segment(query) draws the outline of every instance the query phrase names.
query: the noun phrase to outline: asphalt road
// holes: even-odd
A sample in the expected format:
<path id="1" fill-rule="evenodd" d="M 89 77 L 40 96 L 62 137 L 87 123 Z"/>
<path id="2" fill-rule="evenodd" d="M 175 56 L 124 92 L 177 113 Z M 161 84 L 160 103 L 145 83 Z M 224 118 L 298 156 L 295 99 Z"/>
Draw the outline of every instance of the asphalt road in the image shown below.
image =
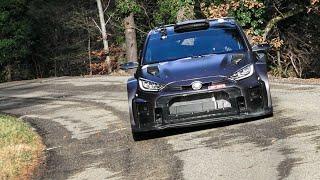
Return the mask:
<path id="1" fill-rule="evenodd" d="M 320 104 L 320 86 L 314 85 L 298 85 L 273 82 L 271 86 L 275 112 L 273 117 L 236 123 L 223 123 L 195 128 L 166 131 L 160 134 L 150 134 L 150 139 L 138 142 L 132 141 L 128 117 L 127 98 L 125 84 L 127 77 L 99 77 L 87 78 L 77 77 L 71 78 L 56 78 L 0 84 L 0 112 L 14 114 L 31 123 L 44 139 L 46 145 L 47 162 L 37 179 L 202 179 L 320 179 Z"/>

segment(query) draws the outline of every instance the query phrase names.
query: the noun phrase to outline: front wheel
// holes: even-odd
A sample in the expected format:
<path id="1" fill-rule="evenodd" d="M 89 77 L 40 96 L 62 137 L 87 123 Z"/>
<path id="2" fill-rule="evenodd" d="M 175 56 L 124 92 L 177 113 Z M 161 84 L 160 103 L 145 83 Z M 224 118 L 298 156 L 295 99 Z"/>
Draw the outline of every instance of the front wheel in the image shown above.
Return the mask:
<path id="1" fill-rule="evenodd" d="M 143 136 L 142 133 L 132 131 L 132 136 L 134 141 L 139 141 L 143 140 Z"/>

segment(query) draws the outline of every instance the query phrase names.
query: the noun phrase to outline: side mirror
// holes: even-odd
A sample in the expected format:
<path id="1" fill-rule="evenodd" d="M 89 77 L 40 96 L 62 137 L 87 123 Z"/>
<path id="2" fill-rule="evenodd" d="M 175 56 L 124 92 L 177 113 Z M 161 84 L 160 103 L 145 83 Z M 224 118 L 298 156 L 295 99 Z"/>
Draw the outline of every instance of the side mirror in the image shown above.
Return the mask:
<path id="1" fill-rule="evenodd" d="M 262 52 L 266 52 L 267 51 L 272 47 L 268 44 L 262 44 L 258 45 L 254 45 L 252 48 L 253 53 L 254 52 L 259 52 L 257 53 Z"/>
<path id="2" fill-rule="evenodd" d="M 134 62 L 126 62 L 128 63 L 121 64 L 120 67 L 121 70 L 128 70 L 138 68 L 139 64 L 140 63 Z"/>

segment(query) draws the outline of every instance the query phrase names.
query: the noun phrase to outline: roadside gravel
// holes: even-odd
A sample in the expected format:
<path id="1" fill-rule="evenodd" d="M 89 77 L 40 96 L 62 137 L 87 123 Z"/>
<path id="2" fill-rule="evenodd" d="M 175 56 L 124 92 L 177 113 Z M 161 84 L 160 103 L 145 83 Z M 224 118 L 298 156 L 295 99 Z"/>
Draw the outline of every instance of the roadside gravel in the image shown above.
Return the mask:
<path id="1" fill-rule="evenodd" d="M 10 113 L 19 116 L 32 124 L 44 139 L 46 145 L 48 157 L 44 173 L 38 179 L 269 179 L 320 179 L 319 169 L 320 165 L 320 123 L 319 118 L 320 86 L 307 84 L 287 82 L 273 79 L 271 85 L 275 116 L 263 119 L 229 123 L 221 123 L 203 127 L 165 131 L 159 134 L 150 134 L 149 140 L 136 142 L 132 140 L 128 116 L 128 108 L 125 82 L 128 77 L 113 77 L 97 76 L 92 78 L 74 77 L 65 77 L 0 84 L 0 112 Z"/>

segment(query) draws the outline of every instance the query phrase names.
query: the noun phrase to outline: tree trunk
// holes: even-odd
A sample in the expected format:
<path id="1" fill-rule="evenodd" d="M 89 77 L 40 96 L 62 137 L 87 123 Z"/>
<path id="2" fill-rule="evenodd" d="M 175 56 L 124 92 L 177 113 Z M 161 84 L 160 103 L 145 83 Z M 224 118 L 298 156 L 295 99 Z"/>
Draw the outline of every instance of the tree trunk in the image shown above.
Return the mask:
<path id="1" fill-rule="evenodd" d="M 12 69 L 11 65 L 7 65 L 5 68 L 6 76 L 6 81 L 10 81 L 8 82 L 12 81 Z"/>
<path id="2" fill-rule="evenodd" d="M 277 59 L 279 71 L 279 77 L 282 77 L 283 70 L 282 69 L 281 59 L 281 55 L 280 50 L 277 50 L 276 54 L 277 52 Z"/>
<path id="3" fill-rule="evenodd" d="M 91 50 L 91 44 L 90 31 L 88 31 L 88 53 L 89 67 L 89 71 L 90 69 L 89 75 L 92 76 L 92 65 Z"/>
<path id="4" fill-rule="evenodd" d="M 57 62 L 55 58 L 54 60 L 54 69 L 55 77 L 57 77 Z"/>
<path id="5" fill-rule="evenodd" d="M 128 61 L 137 62 L 138 59 L 137 54 L 137 46 L 135 26 L 134 17 L 133 13 L 132 12 L 129 16 L 124 19 L 125 34 L 126 44 L 126 57 Z"/>
<path id="6" fill-rule="evenodd" d="M 106 55 L 106 59 L 105 61 L 108 75 L 111 71 L 110 59 L 109 54 L 109 47 L 107 39 L 106 26 L 104 15 L 104 11 L 102 5 L 101 0 L 95 0 L 97 1 L 97 5 L 99 14 L 101 30 L 101 32 L 103 40 L 104 51 Z"/>

